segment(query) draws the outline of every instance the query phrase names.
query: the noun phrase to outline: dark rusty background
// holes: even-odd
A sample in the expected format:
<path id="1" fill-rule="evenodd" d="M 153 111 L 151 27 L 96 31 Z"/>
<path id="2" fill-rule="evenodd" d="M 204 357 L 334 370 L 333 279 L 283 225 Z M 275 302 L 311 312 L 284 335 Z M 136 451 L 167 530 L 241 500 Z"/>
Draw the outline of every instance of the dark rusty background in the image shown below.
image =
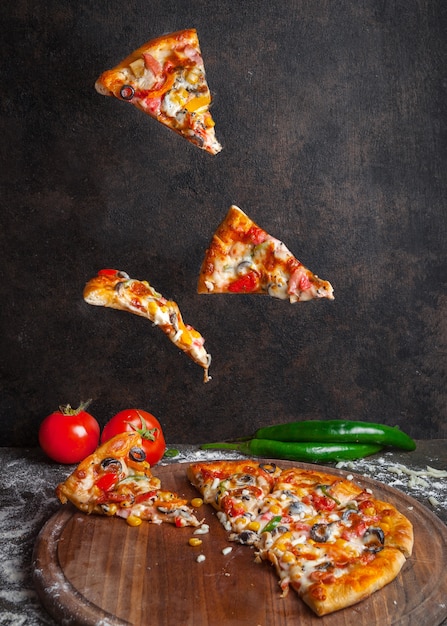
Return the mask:
<path id="1" fill-rule="evenodd" d="M 59 405 L 92 398 L 91 411 L 102 424 L 121 408 L 139 407 L 157 414 L 170 441 L 197 442 L 248 434 L 261 424 L 298 419 L 351 418 L 398 424 L 416 438 L 447 437 L 446 106 L 446 4 L 441 0 L 281 2 L 262 0 L 208 2 L 178 0 L 117 2 L 8 0 L 0 6 L 2 36 L 0 117 L 2 197 L 1 260 L 3 272 L 1 307 L 2 388 L 0 406 L 2 445 L 35 445 L 40 420 Z M 98 95 L 92 87 L 98 75 L 148 39 L 172 30 L 197 27 L 211 89 L 217 136 L 225 148 L 216 158 L 204 153 L 126 104 Z M 205 247 L 232 202 L 238 205 L 271 234 L 283 240 L 302 262 L 334 285 L 336 300 L 294 304 L 256 296 L 198 296 L 195 287 Z M 150 282 L 166 296 L 177 300 L 186 320 L 203 333 L 212 356 L 211 383 L 202 384 L 202 371 L 145 320 L 122 312 L 88 306 L 82 299 L 83 284 L 103 267 L 115 267 Z"/>

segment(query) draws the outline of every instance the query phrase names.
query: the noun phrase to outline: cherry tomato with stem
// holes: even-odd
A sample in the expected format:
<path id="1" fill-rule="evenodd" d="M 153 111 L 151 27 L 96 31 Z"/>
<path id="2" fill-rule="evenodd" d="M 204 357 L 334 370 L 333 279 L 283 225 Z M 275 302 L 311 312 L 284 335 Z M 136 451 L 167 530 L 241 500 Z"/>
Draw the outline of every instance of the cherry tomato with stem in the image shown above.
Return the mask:
<path id="1" fill-rule="evenodd" d="M 143 448 L 146 454 L 146 460 L 150 465 L 154 465 L 160 461 L 164 454 L 166 449 L 166 445 L 164 435 L 160 423 L 156 417 L 150 413 L 139 409 L 125 409 L 113 416 L 105 425 L 101 435 L 101 443 L 104 443 L 116 435 L 126 432 L 138 432 L 142 438 L 142 442 Z"/>
<path id="2" fill-rule="evenodd" d="M 94 452 L 99 443 L 100 427 L 96 419 L 86 411 L 91 401 L 81 403 L 77 409 L 73 409 L 69 404 L 61 406 L 43 420 L 39 428 L 38 436 L 40 447 L 49 458 L 59 463 L 68 464 L 78 463 Z"/>

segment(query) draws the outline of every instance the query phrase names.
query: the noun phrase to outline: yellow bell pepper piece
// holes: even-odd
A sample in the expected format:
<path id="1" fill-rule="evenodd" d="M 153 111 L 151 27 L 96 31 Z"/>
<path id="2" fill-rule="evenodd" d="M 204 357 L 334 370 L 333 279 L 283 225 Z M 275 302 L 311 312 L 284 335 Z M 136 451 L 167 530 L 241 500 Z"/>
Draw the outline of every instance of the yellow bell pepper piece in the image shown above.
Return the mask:
<path id="1" fill-rule="evenodd" d="M 195 112 L 202 108 L 206 107 L 211 103 L 210 93 L 202 96 L 197 96 L 192 99 L 185 105 L 185 109 L 189 112 Z"/>

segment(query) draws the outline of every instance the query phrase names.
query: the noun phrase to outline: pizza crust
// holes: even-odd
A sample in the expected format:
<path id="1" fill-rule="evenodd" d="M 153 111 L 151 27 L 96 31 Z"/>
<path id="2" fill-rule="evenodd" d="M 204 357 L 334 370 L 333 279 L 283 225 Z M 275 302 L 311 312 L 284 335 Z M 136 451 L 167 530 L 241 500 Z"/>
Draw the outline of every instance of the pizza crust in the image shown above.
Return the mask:
<path id="1" fill-rule="evenodd" d="M 355 565 L 349 572 L 339 577 L 332 584 L 315 583 L 309 587 L 307 591 L 302 592 L 298 585 L 297 593 L 301 598 L 319 617 L 348 607 L 358 603 L 365 599 L 391 582 L 396 578 L 406 561 L 405 556 L 396 548 L 384 548 L 371 563 Z M 294 587 L 293 580 L 290 585 Z"/>

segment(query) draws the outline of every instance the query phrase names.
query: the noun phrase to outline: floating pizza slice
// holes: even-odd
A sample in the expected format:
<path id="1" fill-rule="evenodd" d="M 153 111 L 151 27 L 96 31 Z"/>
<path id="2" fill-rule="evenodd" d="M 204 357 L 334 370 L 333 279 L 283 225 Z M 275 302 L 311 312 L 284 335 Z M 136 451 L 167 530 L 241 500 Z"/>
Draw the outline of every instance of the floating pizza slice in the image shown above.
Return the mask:
<path id="1" fill-rule="evenodd" d="M 236 293 L 263 294 L 282 299 L 288 299 L 291 303 L 319 298 L 333 299 L 333 289 L 330 283 L 319 278 L 301 263 L 288 249 L 284 243 L 270 235 L 256 224 L 239 208 L 233 204 L 224 220 L 217 229 L 206 252 L 199 275 L 198 293 Z"/>
<path id="2" fill-rule="evenodd" d="M 83 460 L 69 477 L 56 487 L 56 495 L 64 505 L 68 500 L 83 513 L 122 517 L 132 526 L 137 526 L 143 521 L 159 524 L 163 522 L 172 523 L 179 527 L 201 525 L 187 501 L 176 494 L 162 489 L 160 480 L 151 473 L 150 465 L 146 460 L 140 434 L 127 432 L 117 435 L 99 447 L 94 453 Z"/>
<path id="3" fill-rule="evenodd" d="M 159 327 L 178 348 L 184 352 L 196 363 L 204 368 L 204 383 L 209 380 L 208 370 L 212 357 L 206 352 L 202 335 L 190 325 L 184 323 L 179 307 L 174 301 L 168 300 L 155 290 L 148 282 L 130 278 L 126 272 L 111 269 L 103 269 L 97 275 L 86 284 L 83 292 L 84 300 L 91 305 L 102 306 L 125 311 L 147 318 L 155 325 Z"/>
<path id="4" fill-rule="evenodd" d="M 210 112 L 211 96 L 207 81 L 197 33 L 195 29 L 188 29 L 164 35 L 147 42 L 132 53 L 112 69 L 106 71 L 96 80 L 95 87 L 98 92 L 107 96 L 114 96 L 120 100 L 129 102 L 200 148 L 215 156 L 222 148 L 216 138 L 213 119 Z"/>

